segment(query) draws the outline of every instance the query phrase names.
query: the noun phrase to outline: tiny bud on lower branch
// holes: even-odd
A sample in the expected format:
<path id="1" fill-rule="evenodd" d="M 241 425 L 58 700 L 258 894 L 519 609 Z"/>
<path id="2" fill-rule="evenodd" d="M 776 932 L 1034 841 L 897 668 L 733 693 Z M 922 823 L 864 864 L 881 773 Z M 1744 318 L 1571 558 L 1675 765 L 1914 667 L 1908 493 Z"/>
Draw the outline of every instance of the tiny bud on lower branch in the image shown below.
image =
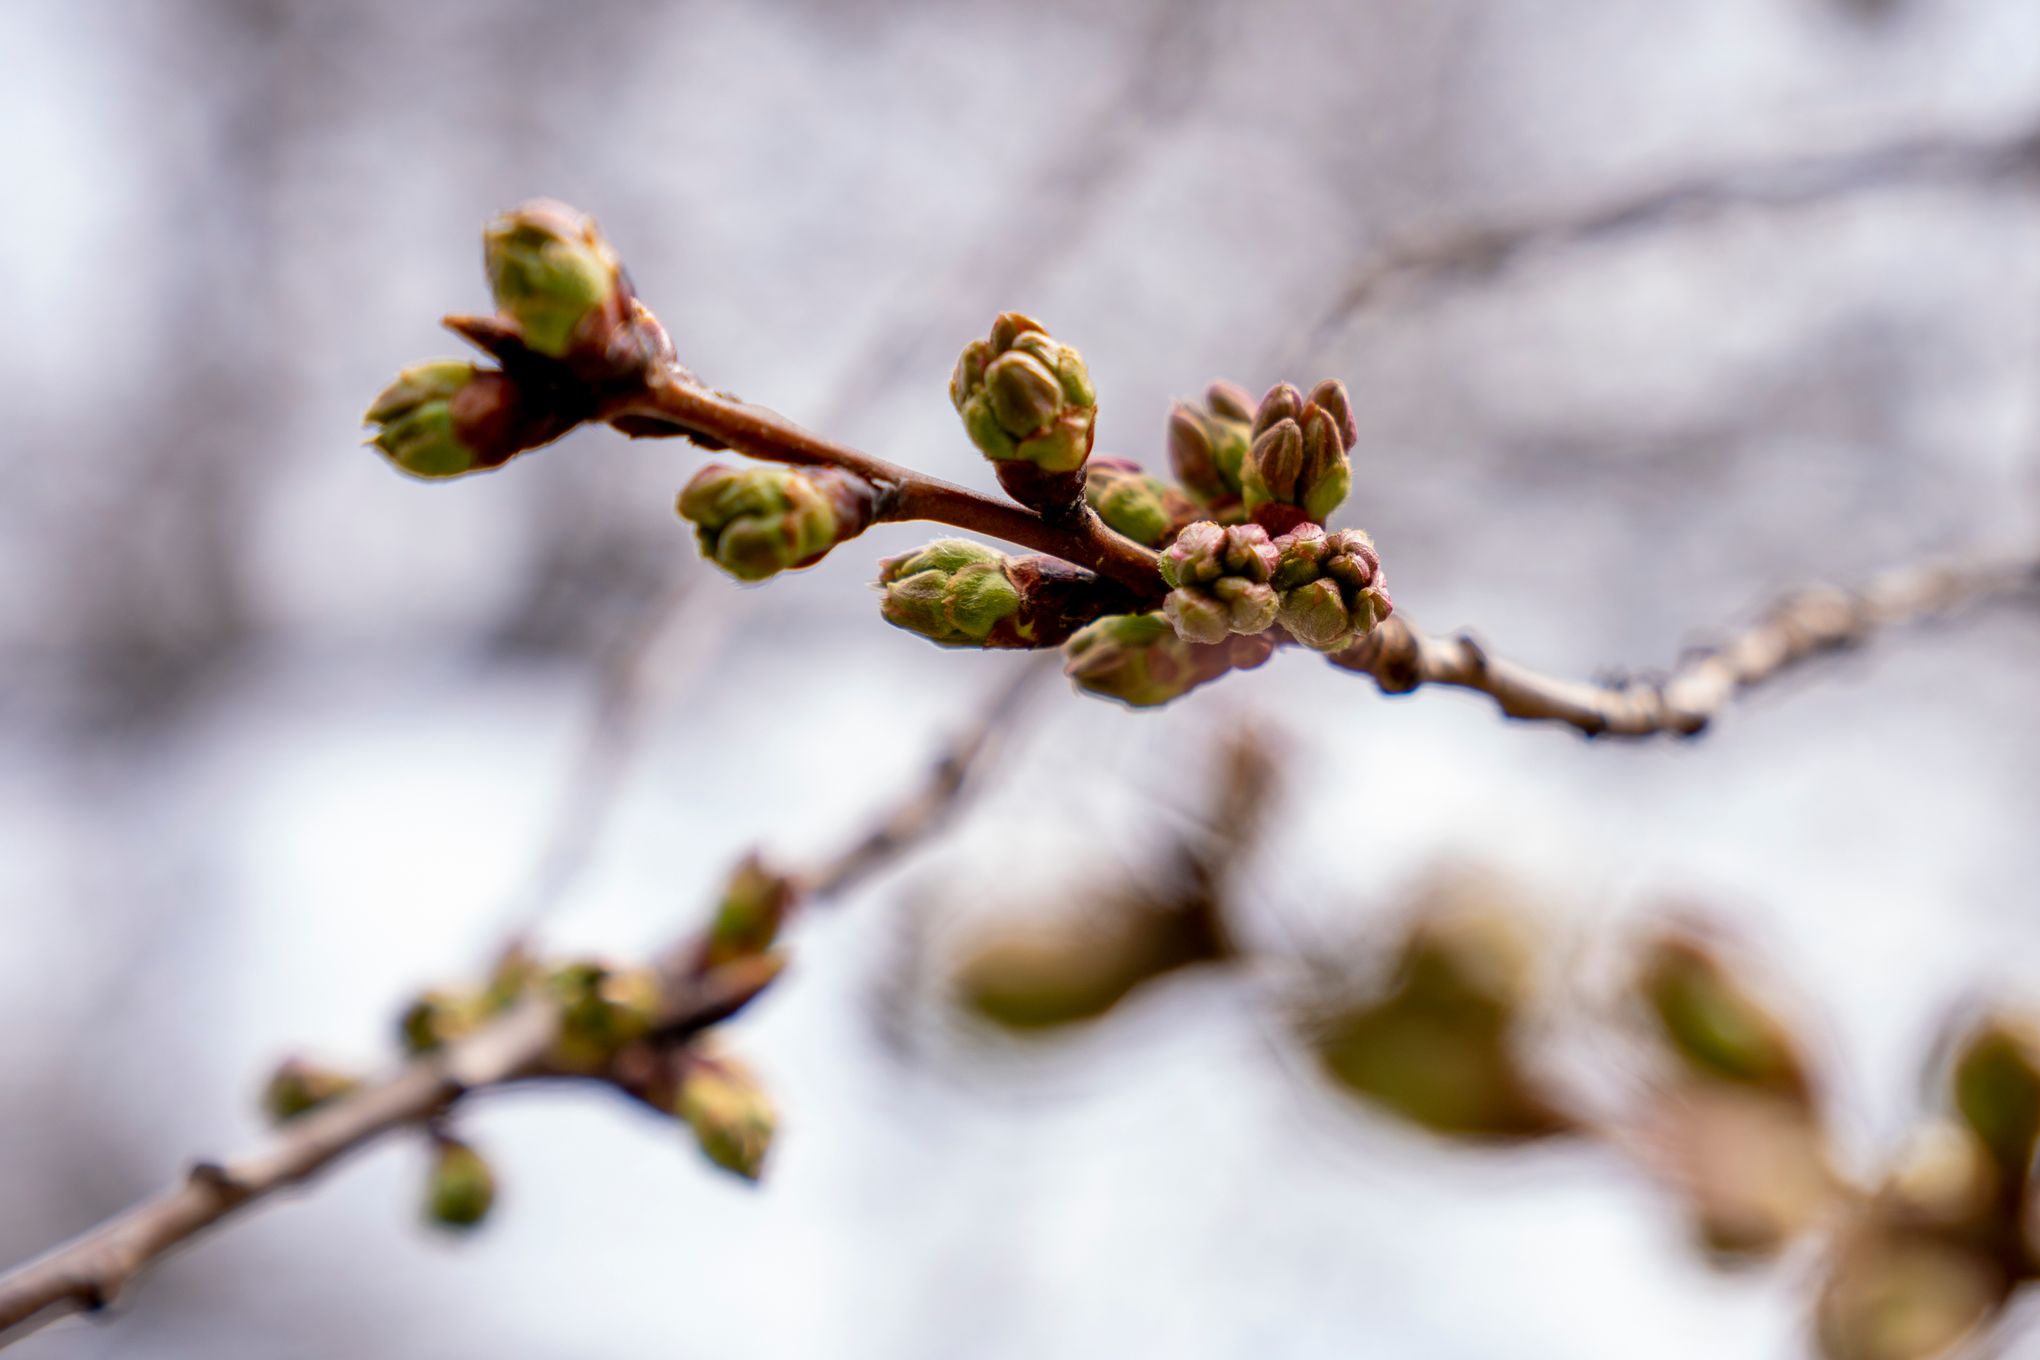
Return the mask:
<path id="1" fill-rule="evenodd" d="M 1081 690 L 1137 707 L 1162 705 L 1234 669 L 1249 669 L 1265 661 L 1275 645 L 1267 635 L 1232 635 L 1216 645 L 1196 644 L 1183 639 L 1163 612 L 1107 616 L 1077 632 L 1064 646 L 1065 672 Z"/>
<path id="2" fill-rule="evenodd" d="M 435 1226 L 462 1232 L 479 1226 L 489 1214 L 496 1196 L 496 1182 L 489 1164 L 467 1143 L 439 1133 L 433 1139 L 432 1161 L 428 1176 L 424 1207 L 426 1220 Z"/>

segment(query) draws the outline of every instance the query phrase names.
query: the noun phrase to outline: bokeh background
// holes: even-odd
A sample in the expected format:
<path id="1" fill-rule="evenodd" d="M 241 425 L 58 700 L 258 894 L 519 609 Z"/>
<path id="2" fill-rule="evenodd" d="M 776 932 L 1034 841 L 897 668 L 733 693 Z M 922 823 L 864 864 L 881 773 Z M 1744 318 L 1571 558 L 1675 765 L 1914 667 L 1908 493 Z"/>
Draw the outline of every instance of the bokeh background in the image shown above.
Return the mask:
<path id="1" fill-rule="evenodd" d="M 2040 36 L 2030 0 L 1480 0 L 980 5 L 16 0 L 0 8 L 0 282 L 0 939 L 0 1258 L 28 1256 L 257 1131 L 254 1089 L 286 1050 L 374 1060 L 407 993 L 475 969 L 520 921 L 562 946 L 640 951 L 694 921 L 732 857 L 759 842 L 791 860 L 841 844 L 1011 672 L 1014 658 L 943 653 L 877 622 L 870 563 L 928 535 L 891 526 L 768 588 L 742 591 L 703 568 L 669 506 L 697 453 L 585 431 L 492 477 L 420 487 L 359 447 L 358 412 L 397 366 L 451 348 L 435 318 L 483 304 L 476 232 L 492 209 L 544 192 L 596 213 L 696 372 L 881 454 L 987 486 L 944 395 L 953 353 L 1003 307 L 1033 312 L 1085 352 L 1101 390 L 1100 449 L 1159 462 L 1167 403 L 1215 378 L 1348 382 L 1363 426 L 1354 500 L 1410 616 L 1562 673 L 1659 664 L 1781 587 L 1975 546 L 2019 549 L 2040 531 Z M 105 1327 L 74 1319 L 21 1346 L 23 1357 L 1330 1355 L 1780 1357 L 1803 1352 L 1805 1266 L 1716 1274 L 1648 1179 L 1590 1148 L 1482 1154 L 1430 1144 L 1318 1089 L 1249 978 L 1185 975 L 1075 1041 L 1015 1052 L 914 1001 L 926 923 L 1065 909 L 1195 807 L 1217 733 L 1251 717 L 1279 732 L 1293 781 L 1245 891 L 1243 929 L 1271 946 L 1337 951 L 1441 858 L 1518 875 L 1582 951 L 1671 898 L 1703 903 L 1807 998 L 1851 1155 L 1873 1166 L 1911 1122 L 1945 1014 L 1978 996 L 2040 997 L 2034 615 L 2004 608 L 1917 633 L 1767 691 L 1698 744 L 1618 747 L 1505 724 L 1467 695 L 1382 700 L 1367 682 L 1296 654 L 1145 716 L 1048 690 L 957 831 L 802 932 L 796 974 L 731 1029 L 786 1116 L 771 1175 L 755 1192 L 705 1168 L 674 1127 L 595 1095 L 504 1096 L 469 1120 L 506 1185 L 495 1222 L 455 1245 L 416 1224 L 420 1149 L 396 1144 L 175 1258 Z M 1346 305 L 1355 278 L 1468 225 L 1578 221 L 1480 268 L 1400 271 Z M 1685 182 L 1734 186 L 1626 214 L 1621 205 Z"/>

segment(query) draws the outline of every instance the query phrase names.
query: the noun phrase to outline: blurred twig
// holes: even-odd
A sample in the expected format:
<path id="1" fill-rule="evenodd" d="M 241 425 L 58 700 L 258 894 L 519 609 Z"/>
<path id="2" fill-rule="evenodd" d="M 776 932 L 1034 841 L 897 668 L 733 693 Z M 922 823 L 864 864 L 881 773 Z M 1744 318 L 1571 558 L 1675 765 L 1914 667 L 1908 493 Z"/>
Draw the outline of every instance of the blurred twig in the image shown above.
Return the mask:
<path id="1" fill-rule="evenodd" d="M 1414 233 L 1397 240 L 1354 272 L 1317 322 L 1302 334 L 1302 355 L 1317 355 L 1348 321 L 1380 300 L 1394 284 L 1417 286 L 1496 274 L 1533 250 L 1589 243 L 1638 230 L 1742 208 L 1786 209 L 1903 187 L 1985 183 L 2040 176 L 2040 129 L 2028 127 L 2009 134 L 1975 136 L 1929 135 L 1847 152 L 1791 158 L 1771 164 L 1700 173 L 1584 205 L 1493 223 L 1474 223 Z"/>
<path id="2" fill-rule="evenodd" d="M 134 1206 L 54 1252 L 0 1276 L 0 1348 L 67 1313 L 106 1308 L 135 1276 L 182 1242 L 238 1211 L 318 1174 L 340 1158 L 390 1133 L 434 1121 L 469 1092 L 550 1074 L 547 1057 L 559 1032 L 558 1008 L 544 999 L 530 999 L 441 1050 L 294 1121 L 264 1144 L 230 1161 L 196 1161 L 181 1183 Z M 1040 665 L 1029 665 L 1000 690 L 980 716 L 944 748 L 927 778 L 875 819 L 875 828 L 801 880 L 809 900 L 844 893 L 939 829 L 970 785 L 998 734 L 1013 718 L 1025 689 L 1044 673 Z M 734 1014 L 773 981 L 779 970 L 779 956 L 766 953 L 703 970 L 699 945 L 691 935 L 665 954 L 659 966 L 662 1003 L 654 1031 L 661 1041 L 680 1042 Z"/>
<path id="3" fill-rule="evenodd" d="M 1719 645 L 1694 651 L 1665 676 L 1596 683 L 1556 679 L 1492 656 L 1470 635 L 1442 638 L 1425 635 L 1398 612 L 1332 661 L 1341 667 L 1371 675 L 1385 694 L 1406 694 L 1426 685 L 1445 685 L 1486 693 L 1508 718 L 1568 724 L 1588 736 L 1642 737 L 1662 734 L 1697 735 L 1743 691 L 1774 678 L 1814 658 L 1861 645 L 1882 630 L 1947 613 L 1988 597 L 2033 591 L 2040 583 L 2040 560 L 2020 558 L 1899 569 L 1882 575 L 1858 592 L 1819 588 L 1793 593 L 1767 611 L 1758 622 Z"/>

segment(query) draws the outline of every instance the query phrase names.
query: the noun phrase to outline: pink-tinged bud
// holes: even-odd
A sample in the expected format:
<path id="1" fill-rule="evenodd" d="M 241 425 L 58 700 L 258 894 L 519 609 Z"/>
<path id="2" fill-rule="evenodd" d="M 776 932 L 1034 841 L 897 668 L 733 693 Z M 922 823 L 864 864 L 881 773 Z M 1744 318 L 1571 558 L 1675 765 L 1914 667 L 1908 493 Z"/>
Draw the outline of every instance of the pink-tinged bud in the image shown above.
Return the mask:
<path id="1" fill-rule="evenodd" d="M 869 481 L 840 469 L 763 466 L 736 468 L 711 463 L 699 471 L 677 498 L 677 513 L 695 525 L 703 554 L 742 581 L 763 580 L 781 571 L 811 566 L 836 545 L 861 533 L 872 522 L 877 496 Z"/>
<path id="2" fill-rule="evenodd" d="M 1204 506 L 1208 517 L 1224 521 L 1236 520 L 1244 513 L 1240 504 L 1242 471 L 1251 445 L 1252 398 L 1241 389 L 1224 382 L 1213 384 L 1202 407 L 1180 402 L 1172 409 L 1168 429 L 1168 445 L 1172 468 L 1188 493 Z"/>
<path id="3" fill-rule="evenodd" d="M 1264 397 L 1253 421 L 1253 445 L 1241 472 L 1241 491 L 1246 510 L 1273 532 L 1288 532 L 1305 521 L 1322 523 L 1344 500 L 1350 488 L 1350 448 L 1358 434 L 1344 386 L 1330 381 L 1317 387 L 1308 401 L 1292 384 L 1279 384 Z"/>
<path id="4" fill-rule="evenodd" d="M 1274 624 L 1280 600 L 1269 582 L 1278 561 L 1276 548 L 1258 524 L 1224 526 L 1202 520 L 1185 527 L 1161 556 L 1160 569 L 1164 580 L 1174 588 L 1165 599 L 1164 614 L 1185 641 L 1206 644 L 1220 643 L 1229 634 L 1259 634 Z"/>
<path id="5" fill-rule="evenodd" d="M 1278 622 L 1301 644 L 1323 652 L 1335 652 L 1370 631 L 1393 611 L 1377 553 L 1369 537 L 1357 529 L 1327 533 L 1316 524 L 1305 524 L 1273 541 L 1277 557 L 1272 579 L 1281 601 Z"/>

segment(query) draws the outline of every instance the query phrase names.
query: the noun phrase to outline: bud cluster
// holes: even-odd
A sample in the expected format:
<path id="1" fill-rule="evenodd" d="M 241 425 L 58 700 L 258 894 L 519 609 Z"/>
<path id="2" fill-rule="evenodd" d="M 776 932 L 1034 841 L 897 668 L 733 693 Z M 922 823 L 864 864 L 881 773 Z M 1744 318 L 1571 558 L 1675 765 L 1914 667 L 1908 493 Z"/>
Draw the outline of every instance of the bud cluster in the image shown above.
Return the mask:
<path id="1" fill-rule="evenodd" d="M 996 318 L 988 338 L 972 341 L 962 352 L 951 379 L 950 396 L 972 442 L 994 465 L 1003 486 L 1025 505 L 1046 512 L 1066 509 L 1081 500 L 1084 489 L 1082 470 L 1092 448 L 1097 397 L 1083 359 L 1075 349 L 1054 340 L 1037 320 L 1010 311 Z"/>
<path id="2" fill-rule="evenodd" d="M 1164 613 L 1179 635 L 1190 643 L 1216 644 L 1231 634 L 1259 634 L 1275 622 L 1280 604 L 1272 581 L 1278 560 L 1277 550 L 1264 529 L 1254 524 L 1223 526 L 1211 521 L 1200 521 L 1187 526 L 1161 555 L 1160 572 L 1171 589 L 1164 603 Z"/>
<path id="3" fill-rule="evenodd" d="M 1330 379 L 1316 386 L 1307 399 L 1293 384 L 1278 384 L 1267 393 L 1256 411 L 1251 429 L 1253 442 L 1241 470 L 1241 492 L 1247 513 L 1274 533 L 1283 533 L 1306 521 L 1322 524 L 1345 499 L 1350 485 L 1349 451 L 1358 435 L 1345 386 Z"/>
<path id="4" fill-rule="evenodd" d="M 1212 384 L 1201 407 L 1181 402 L 1172 409 L 1168 427 L 1168 452 L 1177 478 L 1215 520 L 1230 523 L 1244 518 L 1242 499 L 1242 472 L 1252 442 L 1255 402 L 1245 388 L 1223 381 Z"/>
<path id="5" fill-rule="evenodd" d="M 1280 598 L 1278 621 L 1298 642 L 1320 651 L 1335 651 L 1370 631 L 1393 611 L 1378 554 L 1369 536 L 1360 530 L 1326 531 L 1314 523 L 1305 523 L 1273 541 L 1278 560 L 1272 579 Z"/>
<path id="6" fill-rule="evenodd" d="M 858 535 L 872 522 L 877 496 L 870 483 L 852 473 L 832 468 L 799 468 L 764 465 L 735 468 L 713 463 L 700 469 L 676 498 L 678 515 L 694 525 L 703 554 L 740 580 L 757 582 L 783 571 L 813 565 L 835 545 Z"/>

